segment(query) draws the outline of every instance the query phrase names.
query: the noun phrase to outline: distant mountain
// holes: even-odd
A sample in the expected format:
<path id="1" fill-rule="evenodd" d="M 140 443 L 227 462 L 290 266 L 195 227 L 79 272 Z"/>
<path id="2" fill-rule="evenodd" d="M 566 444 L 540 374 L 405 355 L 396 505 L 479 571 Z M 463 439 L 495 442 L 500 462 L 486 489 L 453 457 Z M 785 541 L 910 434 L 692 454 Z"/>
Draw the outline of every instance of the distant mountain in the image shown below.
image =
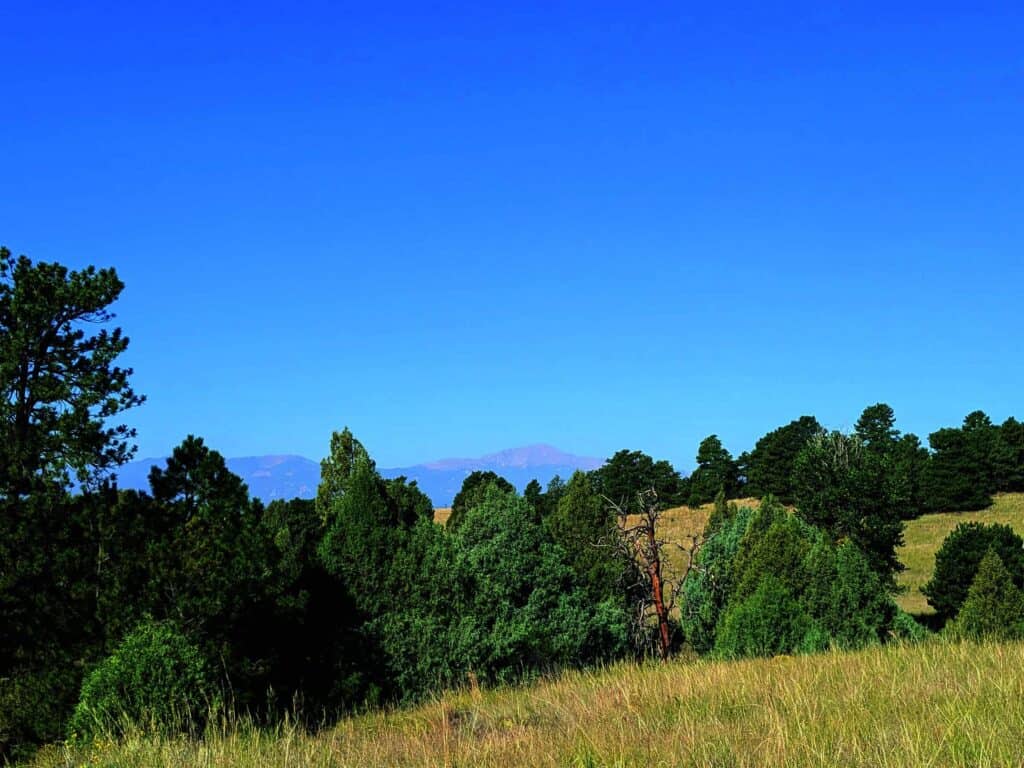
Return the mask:
<path id="1" fill-rule="evenodd" d="M 267 502 L 277 499 L 314 498 L 319 481 L 320 468 L 319 463 L 297 455 L 269 455 L 263 456 L 232 458 L 226 460 L 229 470 L 243 479 L 249 489 L 250 494 Z M 164 466 L 167 458 L 148 458 L 127 464 L 118 471 L 118 486 L 126 489 L 149 490 L 148 476 L 152 465 Z"/>
<path id="2" fill-rule="evenodd" d="M 380 469 L 382 476 L 389 478 L 404 476 L 409 480 L 416 480 L 419 487 L 439 507 L 449 506 L 466 476 L 475 471 L 493 471 L 509 480 L 521 492 L 530 480 L 537 479 L 545 486 L 556 474 L 566 479 L 577 469 L 588 471 L 603 465 L 603 460 L 567 454 L 549 445 L 539 444 L 506 450 L 476 458 L 450 458 L 407 467 Z M 252 495 L 268 502 L 275 499 L 314 498 L 319 481 L 320 463 L 300 456 L 290 455 L 270 455 L 227 459 L 228 468 L 246 482 Z M 164 458 L 149 458 L 129 463 L 118 471 L 118 486 L 127 489 L 148 490 L 148 476 L 151 466 L 164 464 Z"/>
<path id="3" fill-rule="evenodd" d="M 465 477 L 475 471 L 492 471 L 506 478 L 521 492 L 533 478 L 545 485 L 557 474 L 566 480 L 577 469 L 588 471 L 601 466 L 605 462 L 600 459 L 576 456 L 562 452 L 549 445 L 540 444 L 506 450 L 476 458 L 450 458 L 408 467 L 380 470 L 384 477 L 394 477 L 403 475 L 410 480 L 416 480 L 421 490 L 431 498 L 435 506 L 442 507 L 450 506 L 454 497 L 461 487 Z"/>

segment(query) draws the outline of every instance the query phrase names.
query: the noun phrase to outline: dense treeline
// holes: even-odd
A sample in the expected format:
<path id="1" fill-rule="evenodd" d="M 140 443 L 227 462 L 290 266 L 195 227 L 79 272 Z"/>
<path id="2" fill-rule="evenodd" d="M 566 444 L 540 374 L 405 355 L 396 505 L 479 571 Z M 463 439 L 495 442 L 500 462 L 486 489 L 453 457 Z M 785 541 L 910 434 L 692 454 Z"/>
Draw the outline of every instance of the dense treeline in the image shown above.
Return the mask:
<path id="1" fill-rule="evenodd" d="M 509 683 L 553 670 L 645 655 L 652 646 L 651 585 L 673 584 L 678 601 L 665 642 L 730 657 L 854 647 L 925 631 L 893 604 L 903 521 L 934 509 L 961 510 L 983 508 L 997 491 L 1024 490 L 1024 425 L 1012 418 L 998 426 L 980 411 L 929 436 L 929 448 L 896 430 L 893 410 L 882 403 L 866 408 L 851 435 L 828 431 L 807 415 L 768 433 L 736 459 L 713 434 L 699 444 L 695 470 L 688 476 L 640 451 L 619 451 L 596 471 L 527 487 L 522 495 L 493 472 L 468 476 L 445 527 L 434 523 L 432 502 L 406 478 L 382 479 L 367 449 L 346 429 L 332 435 L 316 499 L 260 503 L 201 438 L 187 436 L 163 466 L 151 470 L 148 493 L 118 490 L 115 469 L 131 457 L 134 434 L 117 416 L 144 401 L 130 386 L 131 371 L 115 366 L 129 339 L 105 328 L 122 285 L 113 270 L 69 271 L 57 264 L 37 264 L 0 253 L 0 430 L 0 752 L 10 755 L 44 741 L 114 730 L 129 719 L 154 728 L 200 728 L 207 713 L 229 708 L 268 722 L 289 712 L 314 724 L 361 707 L 414 700 L 446 686 Z M 1024 559 L 1019 538 L 1008 529 L 968 526 L 955 531 L 938 555 L 936 574 L 924 591 L 942 619 L 963 634 L 1015 636 L 1024 630 Z M 714 501 L 714 512 L 674 582 L 656 529 L 629 528 L 644 509 L 652 527 L 665 507 Z M 728 502 L 745 496 L 764 499 L 756 506 Z"/>

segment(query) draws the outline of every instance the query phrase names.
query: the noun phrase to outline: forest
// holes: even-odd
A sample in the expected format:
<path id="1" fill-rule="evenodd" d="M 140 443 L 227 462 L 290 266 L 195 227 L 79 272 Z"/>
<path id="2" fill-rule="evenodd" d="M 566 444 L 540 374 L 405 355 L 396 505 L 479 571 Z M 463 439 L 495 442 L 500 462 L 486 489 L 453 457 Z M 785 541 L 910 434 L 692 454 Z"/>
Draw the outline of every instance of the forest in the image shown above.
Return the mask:
<path id="1" fill-rule="evenodd" d="M 923 592 L 934 614 L 915 617 L 896 606 L 905 524 L 930 513 L 984 510 L 998 494 L 1024 492 L 1024 424 L 1011 416 L 998 424 L 979 409 L 923 438 L 899 431 L 893 409 L 883 402 L 867 405 L 848 434 L 828 429 L 811 415 L 797 415 L 734 457 L 713 434 L 696 445 L 695 468 L 689 475 L 639 450 L 619 450 L 600 469 L 518 491 L 490 471 L 469 474 L 444 525 L 414 481 L 381 478 L 369 448 L 347 429 L 326 425 L 317 498 L 261 503 L 200 435 L 184 435 L 165 465 L 151 470 L 148 493 L 117 489 L 117 468 L 134 457 L 135 432 L 124 420 L 146 398 L 132 387 L 133 371 L 118 364 L 130 341 L 114 323 L 113 307 L 124 287 L 114 268 L 73 270 L 0 250 L 0 667 L 0 756 L 27 760 L 40 745 L 116 737 L 131 728 L 201 737 L 209 721 L 240 712 L 263 728 L 286 719 L 314 732 L 352 713 L 411 706 L 451 689 L 495 689 L 619 663 L 658 664 L 671 657 L 731 660 L 938 641 L 1024 639 L 1024 540 L 1007 525 L 964 522 L 944 539 Z M 668 509 L 711 505 L 705 529 L 680 542 L 668 539 L 662 522 Z"/>

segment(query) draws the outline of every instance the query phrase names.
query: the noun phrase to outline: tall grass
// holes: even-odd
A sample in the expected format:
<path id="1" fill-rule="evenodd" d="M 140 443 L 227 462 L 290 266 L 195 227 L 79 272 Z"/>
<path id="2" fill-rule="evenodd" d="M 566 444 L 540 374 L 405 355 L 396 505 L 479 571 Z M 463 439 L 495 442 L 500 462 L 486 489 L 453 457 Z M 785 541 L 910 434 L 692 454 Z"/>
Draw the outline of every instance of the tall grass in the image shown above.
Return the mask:
<path id="1" fill-rule="evenodd" d="M 265 731 L 222 719 L 201 739 L 147 737 L 137 733 L 80 747 L 49 747 L 34 760 L 37 768 L 64 766 L 221 766 L 225 768 L 265 766 L 477 766 L 766 766 L 1020 766 L 1024 751 L 1024 644 L 970 645 L 935 641 L 916 646 L 886 646 L 859 652 L 732 662 L 695 661 L 641 666 L 622 664 L 600 671 L 571 674 L 530 687 L 486 692 L 466 690 L 413 709 L 357 716 L 312 736 L 289 724 Z"/>

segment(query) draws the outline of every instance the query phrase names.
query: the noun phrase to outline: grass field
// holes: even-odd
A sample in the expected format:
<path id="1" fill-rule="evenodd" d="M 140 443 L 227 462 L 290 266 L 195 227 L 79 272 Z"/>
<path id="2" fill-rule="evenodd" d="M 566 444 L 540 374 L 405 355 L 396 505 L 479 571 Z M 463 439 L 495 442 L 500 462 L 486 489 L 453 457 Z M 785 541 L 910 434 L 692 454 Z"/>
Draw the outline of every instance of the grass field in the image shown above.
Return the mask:
<path id="1" fill-rule="evenodd" d="M 621 664 L 599 672 L 576 673 L 528 687 L 489 692 L 465 691 L 410 710 L 355 717 L 317 735 L 306 735 L 288 725 L 272 731 L 225 727 L 202 741 L 129 738 L 121 743 L 102 742 L 82 751 L 61 747 L 48 747 L 32 764 L 37 768 L 80 766 L 138 767 L 217 766 L 224 768 L 289 767 L 461 766 L 474 768 L 528 766 L 763 766 L 767 768 L 811 766 L 1020 766 L 1024 747 L 1024 645 L 958 645 L 935 641 L 916 646 L 885 646 L 853 654 L 839 653 L 735 662 L 681 661 L 645 666 Z"/>

